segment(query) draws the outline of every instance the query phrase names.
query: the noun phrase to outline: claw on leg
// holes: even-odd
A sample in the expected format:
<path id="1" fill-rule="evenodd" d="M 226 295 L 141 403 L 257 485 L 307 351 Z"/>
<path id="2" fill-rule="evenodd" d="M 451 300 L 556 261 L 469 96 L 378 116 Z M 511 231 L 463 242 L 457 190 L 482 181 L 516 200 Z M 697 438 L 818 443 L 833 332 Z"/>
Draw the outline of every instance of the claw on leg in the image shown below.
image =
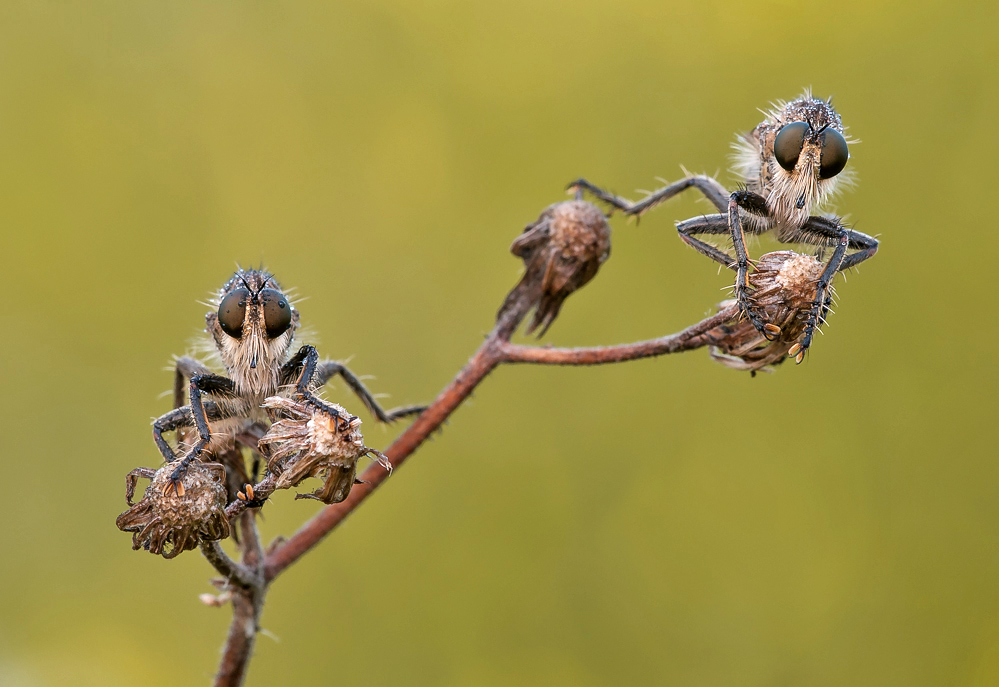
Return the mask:
<path id="1" fill-rule="evenodd" d="M 176 476 L 176 470 L 174 474 L 165 484 L 162 491 L 163 495 L 169 495 L 172 490 L 174 494 L 178 498 L 184 496 L 186 491 L 182 481 L 181 481 L 180 477 Z"/>

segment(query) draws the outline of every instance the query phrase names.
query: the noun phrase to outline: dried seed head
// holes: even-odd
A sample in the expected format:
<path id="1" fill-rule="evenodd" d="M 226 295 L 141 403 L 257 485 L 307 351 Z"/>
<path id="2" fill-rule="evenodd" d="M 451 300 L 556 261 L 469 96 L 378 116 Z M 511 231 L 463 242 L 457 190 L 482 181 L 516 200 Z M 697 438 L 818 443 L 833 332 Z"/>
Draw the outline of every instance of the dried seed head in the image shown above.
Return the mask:
<path id="1" fill-rule="evenodd" d="M 524 260 L 526 271 L 519 284 L 511 291 L 499 312 L 498 318 L 519 302 L 525 300 L 536 307 L 534 318 L 527 329 L 528 334 L 540 327 L 539 338 L 556 318 L 565 299 L 593 278 L 610 253 L 610 227 L 603 213 L 593 204 L 578 200 L 556 203 L 546 208 L 537 221 L 527 227 L 511 246 L 511 252 Z"/>
<path id="2" fill-rule="evenodd" d="M 314 493 L 297 496 L 300 498 L 314 498 L 328 504 L 342 501 L 347 497 L 355 480 L 357 460 L 364 455 L 375 455 L 381 464 L 390 470 L 391 466 L 381 454 L 365 446 L 359 428 L 361 421 L 337 404 L 329 404 L 340 416 L 335 417 L 321 409 L 286 398 L 276 396 L 265 399 L 263 406 L 277 418 L 259 443 L 259 448 L 268 458 L 268 469 L 277 476 L 276 488 L 288 488 L 299 485 L 305 478 L 324 476 L 324 485 Z"/>
<path id="3" fill-rule="evenodd" d="M 175 489 L 171 477 L 176 464 L 168 464 L 156 471 L 148 468 L 137 468 L 126 476 L 126 500 L 131 507 L 117 518 L 116 525 L 122 531 L 133 532 L 133 549 L 144 548 L 154 554 L 159 554 L 171 559 L 183 551 L 195 548 L 200 541 L 213 541 L 227 538 L 230 534 L 230 526 L 225 514 L 226 499 L 225 480 L 225 467 L 216 463 L 192 463 Z M 152 479 L 139 503 L 131 503 L 138 477 Z"/>
<path id="4" fill-rule="evenodd" d="M 745 318 L 731 321 L 709 332 L 707 336 L 712 341 L 711 356 L 729 367 L 753 372 L 803 353 L 798 342 L 804 334 L 811 306 L 816 296 L 818 280 L 825 266 L 814 257 L 789 251 L 778 251 L 763 255 L 757 262 L 755 270 L 749 277 L 749 282 L 755 289 L 750 295 L 751 306 L 766 324 L 767 330 L 777 338 L 770 342 Z M 733 302 L 728 301 L 723 306 Z"/>

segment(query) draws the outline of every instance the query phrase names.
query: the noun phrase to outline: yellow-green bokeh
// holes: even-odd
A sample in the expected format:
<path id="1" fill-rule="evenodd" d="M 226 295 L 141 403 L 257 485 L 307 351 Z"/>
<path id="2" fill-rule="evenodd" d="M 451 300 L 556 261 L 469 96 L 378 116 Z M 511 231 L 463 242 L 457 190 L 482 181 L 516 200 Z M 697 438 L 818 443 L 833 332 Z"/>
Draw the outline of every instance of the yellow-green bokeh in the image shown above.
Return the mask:
<path id="1" fill-rule="evenodd" d="M 248 685 L 991 685 L 999 682 L 999 471 L 996 446 L 995 292 L 999 12 L 992 2 L 571 2 L 20 2 L 0 5 L 0 231 L 5 293 L 0 361 L 0 683 L 7 685 L 181 685 L 206 683 L 215 667 L 229 612 L 198 604 L 211 571 L 195 552 L 169 562 L 129 549 L 129 537 L 115 530 L 127 470 L 158 463 L 149 420 L 168 409 L 169 363 L 200 329 L 204 299 L 235 267 L 261 261 L 308 299 L 298 307 L 326 356 L 346 358 L 394 403 L 430 400 L 478 345 L 520 264 L 506 252 L 513 237 L 580 174 L 625 194 L 692 171 L 724 170 L 733 135 L 758 123 L 758 109 L 809 87 L 835 101 L 858 144 L 851 149 L 859 183 L 837 206 L 860 230 L 881 236 L 882 251 L 839 286 L 838 310 L 805 364 L 752 378 L 712 363 L 705 352 L 596 369 L 501 368 L 378 495 L 273 588 L 262 623 L 281 643 L 262 636 Z M 559 345 L 615 343 L 673 332 L 706 314 L 732 279 L 677 240 L 672 222 L 706 209 L 684 197 L 631 225 L 615 218 L 613 255 L 596 280 L 571 299 L 547 339 Z M 266 511 L 266 536 L 289 533 L 318 507 L 282 493 Z M 383 448 L 393 436 L 362 414 L 368 444 Z M 335 385 L 328 395 L 360 414 L 359 404 Z"/>

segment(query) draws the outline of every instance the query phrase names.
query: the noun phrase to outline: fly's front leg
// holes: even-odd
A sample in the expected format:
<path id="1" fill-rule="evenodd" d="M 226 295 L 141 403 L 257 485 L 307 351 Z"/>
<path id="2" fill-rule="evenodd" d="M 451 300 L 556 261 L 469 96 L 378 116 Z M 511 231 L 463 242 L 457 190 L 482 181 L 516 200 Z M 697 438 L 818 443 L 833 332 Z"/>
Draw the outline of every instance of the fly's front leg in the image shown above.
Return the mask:
<path id="1" fill-rule="evenodd" d="M 212 374 L 192 376 L 189 387 L 190 395 L 190 406 L 186 408 L 189 415 L 198 433 L 198 439 L 171 474 L 171 480 L 167 488 L 171 487 L 179 494 L 180 481 L 191 463 L 200 458 L 211 441 L 211 431 L 202 394 L 207 393 L 226 396 L 233 396 L 235 392 L 234 383 L 230 379 Z M 173 453 L 162 437 L 160 432 L 156 432 L 156 423 L 154 423 L 154 434 L 162 453 L 165 445 L 171 455 Z M 177 413 L 186 409 L 185 408 L 172 411 Z M 213 405 L 219 415 L 218 406 Z"/>
<path id="2" fill-rule="evenodd" d="M 746 247 L 742 219 L 742 210 L 762 219 L 768 216 L 765 198 L 748 191 L 738 191 L 731 194 L 728 203 L 728 221 L 736 259 L 736 269 L 737 273 L 735 289 L 735 295 L 741 310 L 757 330 L 768 340 L 774 340 L 780 335 L 780 329 L 777 325 L 765 323 L 752 309 L 749 297 L 751 286 L 748 280 L 750 262 Z"/>
<path id="3" fill-rule="evenodd" d="M 297 354 L 282 367 L 282 378 L 289 377 L 288 381 L 295 384 L 293 397 L 333 417 L 335 430 L 340 432 L 339 421 L 349 424 L 355 417 L 348 414 L 346 418 L 331 405 L 318 398 L 312 391 L 319 363 L 318 353 L 312 345 L 306 345 L 301 347 Z"/>
<path id="4" fill-rule="evenodd" d="M 180 408 L 185 405 L 185 393 L 187 385 L 187 381 L 196 375 L 204 375 L 211 374 L 211 371 L 204 365 L 198 361 L 186 356 L 175 359 L 175 366 L 174 395 L 174 409 Z"/>
<path id="5" fill-rule="evenodd" d="M 584 179 L 579 179 L 569 184 L 568 189 L 576 190 L 577 194 L 583 191 L 588 192 L 596 198 L 621 211 L 625 214 L 638 216 L 677 195 L 688 188 L 697 188 L 721 212 L 725 211 L 728 205 L 729 193 L 718 181 L 705 175 L 696 175 L 684 178 L 655 191 L 642 200 L 634 202 L 606 191 L 595 186 Z"/>
<path id="6" fill-rule="evenodd" d="M 828 292 L 829 286 L 836 273 L 842 268 L 849 240 L 848 232 L 845 231 L 825 268 L 822 273 L 816 286 L 816 295 L 810 308 L 803 337 L 800 343 L 800 349 L 796 356 L 796 363 L 800 364 L 811 343 L 815 330 L 819 323 L 823 322 L 829 301 Z"/>
<path id="7" fill-rule="evenodd" d="M 187 405 L 187 395 L 189 380 L 196 375 L 207 375 L 212 373 L 202 362 L 186 356 L 175 359 L 174 395 L 174 409 L 179 409 Z M 177 436 L 178 444 L 187 439 L 180 431 Z M 193 427 L 193 420 L 185 428 Z M 174 429 L 181 429 L 180 426 Z"/>
<path id="8" fill-rule="evenodd" d="M 824 217 L 812 216 L 806 221 L 797 238 L 808 243 L 829 246 L 835 245 L 835 249 L 818 282 L 815 298 L 810 310 L 803 339 L 800 345 L 802 350 L 795 359 L 800 363 L 803 358 L 803 352 L 809 348 L 815 329 L 824 322 L 831 300 L 829 290 L 836 273 L 854 266 L 875 255 L 879 246 L 877 239 L 866 234 L 845 228 L 838 220 Z M 848 254 L 848 249 L 857 251 Z"/>

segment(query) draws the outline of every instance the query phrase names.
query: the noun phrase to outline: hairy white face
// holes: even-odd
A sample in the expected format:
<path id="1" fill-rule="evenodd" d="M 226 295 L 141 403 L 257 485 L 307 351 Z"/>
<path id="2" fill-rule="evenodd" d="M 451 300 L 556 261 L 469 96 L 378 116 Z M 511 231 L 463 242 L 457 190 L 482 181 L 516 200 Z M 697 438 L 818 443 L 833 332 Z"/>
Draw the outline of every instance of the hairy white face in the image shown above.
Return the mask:
<path id="1" fill-rule="evenodd" d="M 276 393 L 280 368 L 285 361 L 299 323 L 299 315 L 270 274 L 256 270 L 240 270 L 222 287 L 216 300 L 219 309 L 206 315 L 207 328 L 212 337 L 228 376 L 233 380 L 239 393 L 263 397 Z"/>
<path id="2" fill-rule="evenodd" d="M 749 189 L 764 196 L 775 224 L 796 228 L 800 228 L 814 210 L 836 193 L 838 186 L 849 179 L 849 173 L 843 172 L 849 158 L 849 147 L 841 119 L 829 102 L 815 99 L 807 92 L 791 103 L 779 103 L 766 113 L 767 118 L 749 134 L 740 138 L 736 145 L 735 169 L 744 179 Z"/>

